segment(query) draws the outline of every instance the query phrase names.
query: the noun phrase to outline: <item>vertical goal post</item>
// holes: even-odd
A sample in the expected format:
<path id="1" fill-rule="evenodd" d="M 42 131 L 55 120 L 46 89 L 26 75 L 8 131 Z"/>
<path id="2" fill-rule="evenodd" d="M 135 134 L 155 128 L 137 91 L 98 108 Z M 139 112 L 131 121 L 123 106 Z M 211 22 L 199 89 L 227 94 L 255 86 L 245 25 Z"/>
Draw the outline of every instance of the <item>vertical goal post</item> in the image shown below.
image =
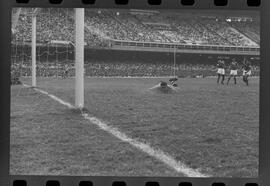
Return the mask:
<path id="1" fill-rule="evenodd" d="M 32 66 L 31 64 L 32 68 L 32 87 L 36 87 L 37 83 L 36 74 L 36 58 L 37 60 L 36 53 L 36 45 L 37 29 L 37 14 L 38 14 L 40 10 L 39 8 L 35 8 L 31 13 L 32 19 L 32 36 L 31 40 L 32 38 L 31 46 Z"/>
<path id="2" fill-rule="evenodd" d="M 32 16 L 32 42 L 31 46 L 32 52 L 31 51 L 32 55 L 32 87 L 36 87 L 37 83 L 36 76 L 36 38 L 37 34 L 36 33 L 37 17 L 36 13 L 33 13 Z"/>
<path id="3" fill-rule="evenodd" d="M 75 93 L 75 107 L 80 109 L 84 107 L 84 26 L 85 12 L 84 8 L 76 8 L 75 11 L 75 23 L 76 27 L 75 34 L 76 35 L 75 40 L 76 38 L 75 45 Z"/>
<path id="4" fill-rule="evenodd" d="M 84 42 L 84 28 L 85 12 L 84 8 L 75 8 L 75 19 L 74 17 L 75 23 L 75 107 L 81 109 L 84 107 Z M 38 7 L 31 13 L 32 19 L 32 41 L 31 45 L 32 67 L 32 87 L 36 87 L 37 85 L 36 72 L 36 61 L 37 59 L 36 52 L 37 42 L 36 44 L 37 30 L 37 15 L 39 11 Z"/>

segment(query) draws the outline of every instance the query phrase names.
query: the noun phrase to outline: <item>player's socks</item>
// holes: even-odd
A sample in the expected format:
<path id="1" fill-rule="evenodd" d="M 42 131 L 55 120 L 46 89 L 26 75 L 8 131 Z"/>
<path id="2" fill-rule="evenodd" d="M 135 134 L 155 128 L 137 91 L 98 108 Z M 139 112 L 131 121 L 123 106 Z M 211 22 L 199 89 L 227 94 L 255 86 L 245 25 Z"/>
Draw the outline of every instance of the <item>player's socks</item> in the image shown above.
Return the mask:
<path id="1" fill-rule="evenodd" d="M 234 84 L 237 84 L 236 77 L 234 77 Z"/>

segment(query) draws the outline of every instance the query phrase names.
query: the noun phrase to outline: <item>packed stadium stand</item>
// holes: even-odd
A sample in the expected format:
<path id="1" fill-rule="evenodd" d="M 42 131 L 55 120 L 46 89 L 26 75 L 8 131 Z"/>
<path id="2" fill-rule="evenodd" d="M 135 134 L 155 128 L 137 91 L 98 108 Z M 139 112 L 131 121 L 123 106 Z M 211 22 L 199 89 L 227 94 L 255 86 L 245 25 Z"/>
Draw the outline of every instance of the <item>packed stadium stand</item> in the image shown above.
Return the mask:
<path id="1" fill-rule="evenodd" d="M 157 12 L 149 14 L 145 13 L 132 11 L 98 10 L 86 9 L 85 20 L 85 42 L 90 46 L 108 46 L 108 40 L 117 40 L 147 42 L 170 43 L 182 43 L 200 45 L 216 45 L 249 46 L 258 46 L 260 41 L 259 32 L 259 21 L 253 22 L 252 20 L 242 21 L 228 22 L 226 17 L 210 16 L 206 17 L 202 14 L 195 15 L 178 13 L 173 15 L 167 12 Z M 48 42 L 52 40 L 65 40 L 74 42 L 74 11 L 71 9 L 41 9 L 37 18 L 37 39 L 39 43 Z M 27 41 L 31 41 L 31 17 L 26 10 L 20 16 L 14 32 L 13 40 Z"/>

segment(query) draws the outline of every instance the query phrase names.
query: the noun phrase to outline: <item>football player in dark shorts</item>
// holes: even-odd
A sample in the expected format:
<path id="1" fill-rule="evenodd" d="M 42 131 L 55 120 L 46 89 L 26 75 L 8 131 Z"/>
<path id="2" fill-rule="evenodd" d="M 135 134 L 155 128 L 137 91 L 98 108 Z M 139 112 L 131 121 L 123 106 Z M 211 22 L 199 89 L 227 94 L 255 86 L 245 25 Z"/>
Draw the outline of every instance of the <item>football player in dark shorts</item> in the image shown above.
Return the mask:
<path id="1" fill-rule="evenodd" d="M 238 84 L 237 83 L 236 77 L 238 73 L 237 71 L 238 67 L 238 63 L 236 61 L 234 57 L 233 59 L 230 66 L 230 74 L 227 82 L 227 86 L 229 83 L 231 78 L 233 77 L 234 79 L 234 84 Z"/>

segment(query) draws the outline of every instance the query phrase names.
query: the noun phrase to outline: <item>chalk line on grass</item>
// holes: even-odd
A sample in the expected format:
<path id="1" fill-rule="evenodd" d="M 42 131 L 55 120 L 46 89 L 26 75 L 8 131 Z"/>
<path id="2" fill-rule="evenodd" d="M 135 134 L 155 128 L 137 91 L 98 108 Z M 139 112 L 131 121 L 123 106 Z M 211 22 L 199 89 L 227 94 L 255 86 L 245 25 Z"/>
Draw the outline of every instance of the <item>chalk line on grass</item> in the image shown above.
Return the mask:
<path id="1" fill-rule="evenodd" d="M 190 177 L 210 177 L 210 175 L 202 174 L 200 171 L 190 168 L 183 163 L 174 159 L 173 157 L 162 151 L 162 150 L 151 147 L 150 145 L 131 138 L 129 137 L 124 133 L 118 130 L 117 128 L 110 126 L 104 122 L 97 118 L 89 115 L 88 113 L 83 113 L 82 111 L 82 116 L 87 120 L 99 127 L 101 129 L 107 132 L 124 142 L 128 143 L 134 147 L 144 152 L 148 155 L 162 162 L 169 167 L 175 170 L 176 172 L 181 173 L 185 176 Z M 75 109 L 75 106 L 47 92 L 37 88 L 32 88 L 36 91 L 48 96 L 61 104 L 66 106 L 71 109 Z M 30 87 L 29 85 L 23 84 L 26 87 Z"/>

